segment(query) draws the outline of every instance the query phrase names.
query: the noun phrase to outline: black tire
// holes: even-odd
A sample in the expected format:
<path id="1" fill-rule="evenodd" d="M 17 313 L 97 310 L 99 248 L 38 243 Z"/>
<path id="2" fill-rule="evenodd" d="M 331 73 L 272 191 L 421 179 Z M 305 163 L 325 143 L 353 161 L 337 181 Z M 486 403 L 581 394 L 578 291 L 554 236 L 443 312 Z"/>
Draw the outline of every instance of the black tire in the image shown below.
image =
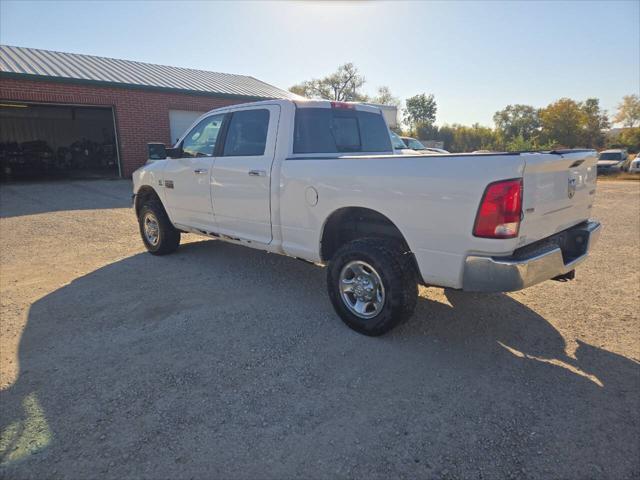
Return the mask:
<path id="1" fill-rule="evenodd" d="M 408 252 L 403 252 L 401 245 L 397 242 L 374 238 L 364 238 L 347 243 L 337 251 L 329 263 L 327 274 L 328 293 L 335 310 L 344 322 L 352 329 L 360 333 L 370 336 L 381 336 L 412 316 L 415 309 L 418 293 L 417 277 L 412 255 Z M 384 302 L 378 313 L 372 318 L 364 319 L 354 313 L 346 304 L 340 289 L 340 275 L 344 268 L 348 269 L 349 264 L 355 261 L 364 262 L 374 268 L 381 280 L 384 288 Z"/>
<path id="2" fill-rule="evenodd" d="M 138 218 L 140 234 L 146 248 L 152 255 L 165 255 L 174 252 L 178 247 L 180 242 L 181 234 L 171 223 L 164 209 L 160 203 L 156 201 L 149 201 L 142 206 L 139 211 Z M 145 219 L 155 218 L 158 226 L 157 231 L 158 233 L 156 242 L 150 241 L 145 233 Z"/>

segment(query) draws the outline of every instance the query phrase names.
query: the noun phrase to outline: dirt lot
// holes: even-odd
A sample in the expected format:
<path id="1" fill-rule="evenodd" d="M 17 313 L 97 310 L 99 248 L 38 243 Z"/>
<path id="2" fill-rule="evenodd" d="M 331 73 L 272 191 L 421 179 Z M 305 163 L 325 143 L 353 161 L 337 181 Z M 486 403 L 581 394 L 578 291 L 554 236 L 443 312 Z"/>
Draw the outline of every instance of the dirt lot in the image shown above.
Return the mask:
<path id="1" fill-rule="evenodd" d="M 159 259 L 143 252 L 129 203 L 128 181 L 94 181 L 0 186 L 1 395 L 0 477 L 9 478 L 378 478 L 639 478 L 640 474 L 640 182 L 600 182 L 595 214 L 606 225 L 599 246 L 572 283 L 548 282 L 514 294 L 476 295 L 423 287 L 416 314 L 410 322 L 383 338 L 366 338 L 347 329 L 333 312 L 325 292 L 324 270 L 292 259 L 189 236 L 177 254 Z"/>

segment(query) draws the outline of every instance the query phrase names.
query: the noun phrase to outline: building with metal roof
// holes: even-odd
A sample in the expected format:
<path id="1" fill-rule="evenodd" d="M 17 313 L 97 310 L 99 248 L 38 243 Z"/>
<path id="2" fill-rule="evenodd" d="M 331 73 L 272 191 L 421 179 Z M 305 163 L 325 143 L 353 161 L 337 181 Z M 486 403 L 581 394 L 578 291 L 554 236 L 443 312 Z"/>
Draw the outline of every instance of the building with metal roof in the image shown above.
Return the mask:
<path id="1" fill-rule="evenodd" d="M 170 145 L 202 112 L 230 104 L 277 98 L 295 99 L 299 96 L 249 76 L 207 71 L 95 56 L 12 46 L 0 45 L 0 157 L 3 173 L 14 175 L 19 169 L 16 157 L 25 164 L 43 164 L 42 160 L 27 159 L 34 147 L 41 150 L 36 156 L 50 155 L 54 158 L 47 167 L 47 175 L 71 173 L 82 176 L 83 164 L 87 174 L 99 175 L 102 169 L 110 175 L 130 176 L 131 172 L 146 161 L 146 143 L 159 140 Z M 88 153 L 84 159 L 73 158 L 75 151 L 108 151 L 109 155 Z"/>

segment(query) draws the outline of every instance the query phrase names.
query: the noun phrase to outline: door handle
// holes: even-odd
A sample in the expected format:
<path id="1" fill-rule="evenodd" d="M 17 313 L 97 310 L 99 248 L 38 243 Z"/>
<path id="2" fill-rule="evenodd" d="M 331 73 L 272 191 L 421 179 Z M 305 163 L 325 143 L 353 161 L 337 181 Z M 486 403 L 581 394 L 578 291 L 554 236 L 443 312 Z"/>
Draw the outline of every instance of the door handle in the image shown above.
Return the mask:
<path id="1" fill-rule="evenodd" d="M 266 176 L 266 171 L 262 170 L 250 170 L 248 173 L 249 176 L 259 176 L 261 177 Z"/>
<path id="2" fill-rule="evenodd" d="M 203 174 L 207 173 L 207 169 L 195 169 L 194 172 L 194 174 Z"/>

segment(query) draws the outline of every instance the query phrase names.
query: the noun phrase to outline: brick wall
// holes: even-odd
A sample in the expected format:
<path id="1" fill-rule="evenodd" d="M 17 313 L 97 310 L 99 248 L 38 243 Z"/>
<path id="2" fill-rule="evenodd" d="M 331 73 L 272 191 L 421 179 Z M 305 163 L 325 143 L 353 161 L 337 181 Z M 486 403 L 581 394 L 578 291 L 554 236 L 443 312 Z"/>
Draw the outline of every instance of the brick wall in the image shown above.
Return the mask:
<path id="1" fill-rule="evenodd" d="M 0 99 L 16 101 L 89 105 L 110 106 L 114 108 L 121 165 L 123 176 L 130 177 L 131 173 L 146 161 L 146 142 L 157 141 L 170 144 L 169 109 L 205 111 L 228 105 L 248 101 L 198 95 L 127 88 L 85 85 L 81 84 L 1 78 L 0 83 Z"/>

